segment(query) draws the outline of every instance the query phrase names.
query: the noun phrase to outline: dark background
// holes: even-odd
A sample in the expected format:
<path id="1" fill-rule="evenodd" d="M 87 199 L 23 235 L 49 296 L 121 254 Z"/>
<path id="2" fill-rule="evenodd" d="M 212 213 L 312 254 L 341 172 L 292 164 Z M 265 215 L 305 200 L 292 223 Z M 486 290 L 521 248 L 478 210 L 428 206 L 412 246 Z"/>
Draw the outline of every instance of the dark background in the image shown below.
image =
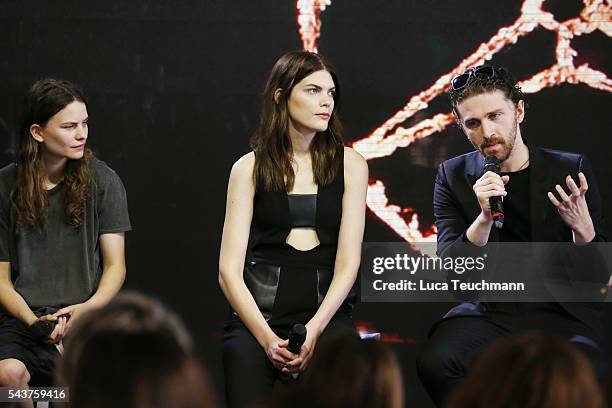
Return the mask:
<path id="1" fill-rule="evenodd" d="M 301 48 L 294 1 L 212 0 L 61 2 L 0 0 L 0 165 L 9 164 L 22 95 L 33 81 L 48 76 L 68 79 L 82 85 L 89 98 L 90 130 L 89 146 L 120 175 L 127 189 L 133 229 L 127 236 L 128 276 L 126 286 L 158 297 L 178 312 L 191 330 L 200 353 L 221 394 L 223 390 L 220 341 L 227 305 L 217 283 L 217 264 L 224 212 L 227 177 L 234 161 L 249 150 L 248 139 L 257 124 L 260 93 L 274 61 L 286 51 Z M 383 2 L 336 0 L 322 15 L 322 35 L 318 48 L 337 68 L 343 91 L 342 114 L 347 145 L 368 135 L 414 96 L 457 65 L 502 26 L 510 25 L 519 15 L 521 2 L 387 0 Z M 528 96 L 529 105 L 522 133 L 534 144 L 589 154 L 597 175 L 606 213 L 610 214 L 612 202 L 610 155 L 610 94 L 580 85 L 565 84 Z M 431 200 L 435 168 L 442 160 L 472 150 L 462 134 L 453 126 L 388 157 L 369 161 L 371 179 L 383 180 L 392 203 L 417 209 L 424 229 L 433 223 Z M 450 304 L 367 304 L 360 304 L 355 317 L 397 341 L 393 345 L 404 367 L 408 406 L 430 406 L 413 368 L 415 357 L 430 327 L 448 308 Z M 509 67 L 522 80 L 553 64 L 556 33 L 539 28 L 495 56 L 492 63 Z M 610 39 L 598 31 L 574 40 L 577 65 L 588 60 L 591 67 L 610 74 Z M 365 241 L 396 241 L 400 238 L 368 212 Z M 559 22 L 578 15 L 583 5 L 578 1 L 547 1 L 546 6 Z M 449 109 L 443 95 L 403 126 Z"/>

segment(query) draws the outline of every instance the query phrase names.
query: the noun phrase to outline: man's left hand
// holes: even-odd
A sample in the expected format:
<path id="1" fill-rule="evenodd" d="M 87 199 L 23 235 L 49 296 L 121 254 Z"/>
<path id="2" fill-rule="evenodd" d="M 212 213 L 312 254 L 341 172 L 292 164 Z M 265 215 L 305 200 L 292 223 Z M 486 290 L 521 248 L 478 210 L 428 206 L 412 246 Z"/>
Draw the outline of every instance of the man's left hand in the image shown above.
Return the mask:
<path id="1" fill-rule="evenodd" d="M 555 188 L 560 198 L 559 201 L 552 192 L 548 192 L 548 197 L 550 201 L 556 208 L 563 221 L 572 229 L 575 243 L 586 243 L 592 241 L 595 236 L 595 231 L 586 200 L 585 196 L 588 189 L 587 179 L 581 171 L 578 175 L 580 186 L 577 185 L 569 174 L 566 178 L 566 185 L 570 192 L 569 196 L 561 186 L 557 184 Z"/>

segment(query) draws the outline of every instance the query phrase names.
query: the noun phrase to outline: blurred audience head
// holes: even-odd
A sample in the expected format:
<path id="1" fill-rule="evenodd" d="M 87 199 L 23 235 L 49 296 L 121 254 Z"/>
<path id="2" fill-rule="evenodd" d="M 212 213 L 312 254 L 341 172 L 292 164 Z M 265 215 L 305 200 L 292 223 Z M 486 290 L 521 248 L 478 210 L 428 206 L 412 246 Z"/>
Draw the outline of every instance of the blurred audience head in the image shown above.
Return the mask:
<path id="1" fill-rule="evenodd" d="M 612 406 L 612 370 L 609 371 L 608 378 L 606 394 L 608 403 L 608 406 Z"/>
<path id="2" fill-rule="evenodd" d="M 333 337 L 317 346 L 310 365 L 303 375 L 303 384 L 277 400 L 276 406 L 291 406 L 328 408 L 399 408 L 404 406 L 403 381 L 398 363 L 393 353 L 385 344 L 375 340 L 362 340 L 353 332 L 347 332 Z"/>
<path id="3" fill-rule="evenodd" d="M 58 385 L 69 386 L 70 406 L 79 408 L 114 407 L 147 407 L 180 408 L 211 407 L 215 405 L 207 379 L 201 367 L 193 355 L 190 336 L 179 319 L 159 302 L 138 294 L 121 294 L 105 307 L 88 312 L 79 319 L 65 342 L 65 353 L 60 364 L 58 374 Z"/>
<path id="4" fill-rule="evenodd" d="M 449 399 L 447 408 L 537 408 L 601 408 L 605 406 L 601 390 L 597 382 L 595 375 L 586 358 L 565 339 L 537 333 L 527 333 L 510 337 L 496 342 L 481 355 L 462 384 Z"/>

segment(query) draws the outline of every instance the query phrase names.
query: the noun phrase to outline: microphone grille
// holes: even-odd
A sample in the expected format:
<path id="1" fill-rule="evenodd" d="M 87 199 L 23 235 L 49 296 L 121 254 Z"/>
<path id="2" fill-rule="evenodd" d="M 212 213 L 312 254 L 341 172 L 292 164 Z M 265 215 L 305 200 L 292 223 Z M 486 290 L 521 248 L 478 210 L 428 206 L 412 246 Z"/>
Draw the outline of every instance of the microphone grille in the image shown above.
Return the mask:
<path id="1" fill-rule="evenodd" d="M 490 155 L 485 157 L 485 165 L 494 165 L 499 166 L 499 161 L 495 155 Z"/>
<path id="2" fill-rule="evenodd" d="M 297 336 L 301 337 L 306 335 L 306 329 L 305 325 L 301 324 L 295 324 L 292 328 L 292 332 Z"/>

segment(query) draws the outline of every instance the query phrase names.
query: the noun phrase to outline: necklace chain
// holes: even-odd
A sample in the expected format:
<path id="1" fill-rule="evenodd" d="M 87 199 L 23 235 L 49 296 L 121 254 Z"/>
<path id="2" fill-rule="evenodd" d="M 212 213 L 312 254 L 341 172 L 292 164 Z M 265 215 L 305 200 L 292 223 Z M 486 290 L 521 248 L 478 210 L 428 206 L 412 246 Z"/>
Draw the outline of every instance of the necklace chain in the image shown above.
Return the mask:
<path id="1" fill-rule="evenodd" d="M 528 164 L 530 160 L 528 157 L 527 160 L 516 170 L 519 171 L 526 167 L 527 163 Z"/>

